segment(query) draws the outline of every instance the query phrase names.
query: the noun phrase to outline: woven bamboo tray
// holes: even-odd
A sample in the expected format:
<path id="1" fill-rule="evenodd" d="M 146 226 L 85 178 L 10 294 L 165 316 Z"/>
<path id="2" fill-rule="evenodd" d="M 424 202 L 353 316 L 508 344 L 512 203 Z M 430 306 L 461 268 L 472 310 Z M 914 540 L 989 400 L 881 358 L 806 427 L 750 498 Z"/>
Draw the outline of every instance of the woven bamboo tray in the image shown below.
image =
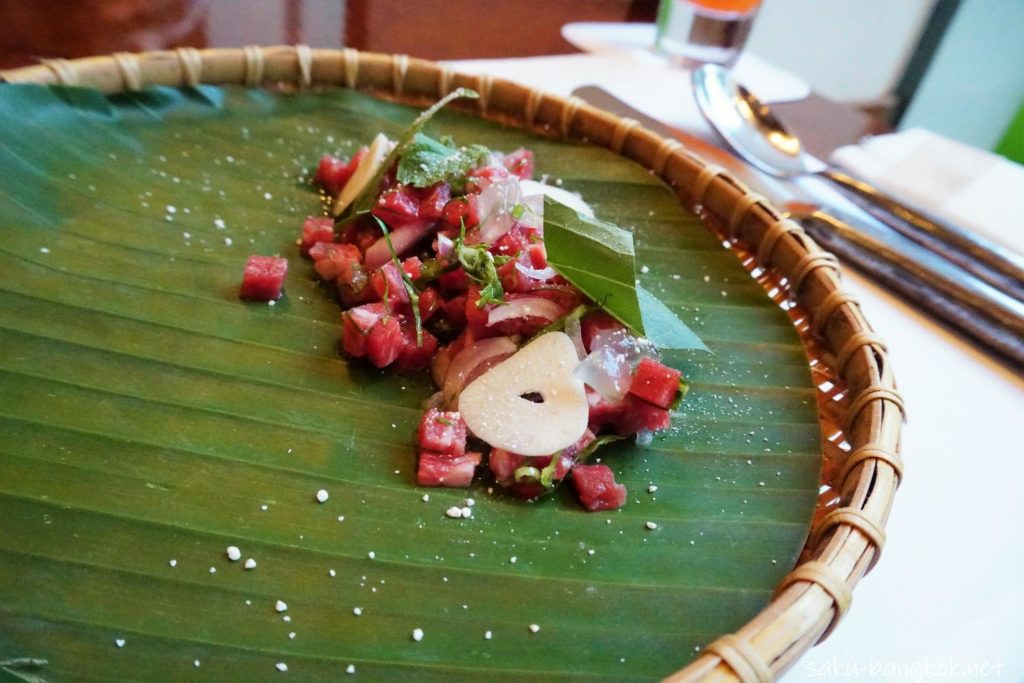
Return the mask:
<path id="1" fill-rule="evenodd" d="M 802 562 L 781 581 L 769 606 L 736 633 L 721 636 L 687 667 L 666 679 L 678 683 L 698 681 L 739 681 L 757 683 L 774 680 L 814 644 L 828 635 L 849 609 L 854 585 L 876 564 L 885 541 L 884 527 L 903 468 L 898 452 L 904 406 L 896 389 L 884 342 L 871 330 L 854 297 L 840 288 L 837 259 L 817 246 L 798 225 L 721 168 L 705 162 L 676 141 L 658 136 L 635 122 L 591 107 L 578 98 L 564 98 L 485 75 L 463 75 L 430 61 L 351 50 L 317 50 L 302 45 L 200 50 L 190 48 L 74 60 L 43 60 L 40 65 L 0 73 L 6 82 L 87 86 L 108 93 L 139 90 L 153 85 L 243 84 L 253 87 L 272 84 L 285 87 L 341 86 L 414 105 L 438 99 L 457 87 L 474 88 L 481 96 L 474 102 L 454 105 L 479 116 L 546 134 L 579 139 L 608 148 L 652 170 L 668 183 L 686 205 L 700 209 L 731 238 L 755 256 L 757 264 L 770 270 L 809 315 L 797 324 L 809 329 L 821 345 L 821 356 L 849 392 L 839 422 L 850 448 L 834 481 L 828 482 L 841 494 L 841 504 L 816 520 Z"/>

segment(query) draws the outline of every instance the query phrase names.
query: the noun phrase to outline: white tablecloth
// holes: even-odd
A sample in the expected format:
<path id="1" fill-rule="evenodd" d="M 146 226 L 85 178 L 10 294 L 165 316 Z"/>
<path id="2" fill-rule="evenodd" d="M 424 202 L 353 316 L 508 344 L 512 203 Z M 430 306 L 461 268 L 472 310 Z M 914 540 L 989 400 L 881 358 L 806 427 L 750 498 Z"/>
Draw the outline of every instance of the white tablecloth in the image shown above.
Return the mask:
<path id="1" fill-rule="evenodd" d="M 981 680 L 1020 683 L 1024 677 L 1024 539 L 1019 522 L 1024 519 L 1024 382 L 921 314 L 862 277 L 848 271 L 844 275 L 845 287 L 860 298 L 867 318 L 886 342 L 909 415 L 902 442 L 907 471 L 888 525 L 889 541 L 880 564 L 855 590 L 852 610 L 828 641 L 808 652 L 783 679 L 788 683 L 816 681 L 916 681 Z M 609 89 L 650 115 L 664 114 L 666 94 L 639 71 L 633 74 L 613 56 L 579 56 L 542 59 L 474 61 L 463 65 L 469 71 L 491 73 L 566 94 L 578 85 L 612 83 Z M 684 117 L 668 117 L 702 136 L 708 133 L 700 121 L 688 126 Z"/>

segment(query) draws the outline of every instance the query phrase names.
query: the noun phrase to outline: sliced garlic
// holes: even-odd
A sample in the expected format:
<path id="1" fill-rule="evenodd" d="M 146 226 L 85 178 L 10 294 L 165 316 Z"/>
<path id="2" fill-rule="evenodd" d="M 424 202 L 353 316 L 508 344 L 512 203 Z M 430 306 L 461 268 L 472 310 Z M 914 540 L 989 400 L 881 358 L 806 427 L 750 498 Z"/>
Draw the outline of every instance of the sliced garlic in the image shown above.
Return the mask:
<path id="1" fill-rule="evenodd" d="M 333 215 L 338 217 L 353 202 L 367 184 L 374 177 L 395 145 L 382 133 L 378 133 L 369 146 L 367 153 L 356 168 L 354 172 L 336 199 L 333 208 Z"/>
<path id="2" fill-rule="evenodd" d="M 594 213 L 591 207 L 577 194 L 565 189 L 531 180 L 520 180 L 520 189 L 524 198 L 541 195 L 547 195 L 552 199 L 584 215 L 594 217 Z"/>
<path id="3" fill-rule="evenodd" d="M 527 456 L 550 455 L 575 443 L 586 431 L 588 419 L 588 404 L 583 383 L 572 373 L 578 361 L 574 343 L 563 332 L 550 332 L 535 339 L 512 356 L 489 370 L 467 386 L 460 396 L 459 407 L 465 421 L 472 433 L 492 446 Z M 523 396 L 538 394 L 542 400 L 534 401 Z"/>

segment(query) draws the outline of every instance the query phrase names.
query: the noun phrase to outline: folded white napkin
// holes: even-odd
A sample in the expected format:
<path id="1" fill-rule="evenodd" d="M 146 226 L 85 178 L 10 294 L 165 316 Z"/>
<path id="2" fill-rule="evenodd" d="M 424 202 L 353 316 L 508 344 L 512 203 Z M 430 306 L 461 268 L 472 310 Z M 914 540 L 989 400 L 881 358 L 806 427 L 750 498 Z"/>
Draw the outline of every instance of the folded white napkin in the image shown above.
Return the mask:
<path id="1" fill-rule="evenodd" d="M 923 129 L 911 129 L 903 132 L 869 138 L 859 145 L 842 147 L 832 154 L 831 162 L 886 192 L 951 223 L 972 230 L 1024 255 L 1024 167 L 999 156 L 944 137 Z"/>

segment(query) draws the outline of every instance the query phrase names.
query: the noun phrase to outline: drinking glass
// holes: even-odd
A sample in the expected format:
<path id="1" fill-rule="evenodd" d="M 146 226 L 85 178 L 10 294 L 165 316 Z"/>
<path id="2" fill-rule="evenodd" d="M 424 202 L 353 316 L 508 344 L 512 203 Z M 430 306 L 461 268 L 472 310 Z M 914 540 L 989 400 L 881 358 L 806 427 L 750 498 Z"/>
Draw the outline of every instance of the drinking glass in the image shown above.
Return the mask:
<path id="1" fill-rule="evenodd" d="M 747 39 L 761 0 L 661 0 L 658 13 L 657 26 L 656 50 L 675 63 L 685 67 L 691 67 L 706 63 L 713 63 L 731 67 L 737 59 Z"/>

